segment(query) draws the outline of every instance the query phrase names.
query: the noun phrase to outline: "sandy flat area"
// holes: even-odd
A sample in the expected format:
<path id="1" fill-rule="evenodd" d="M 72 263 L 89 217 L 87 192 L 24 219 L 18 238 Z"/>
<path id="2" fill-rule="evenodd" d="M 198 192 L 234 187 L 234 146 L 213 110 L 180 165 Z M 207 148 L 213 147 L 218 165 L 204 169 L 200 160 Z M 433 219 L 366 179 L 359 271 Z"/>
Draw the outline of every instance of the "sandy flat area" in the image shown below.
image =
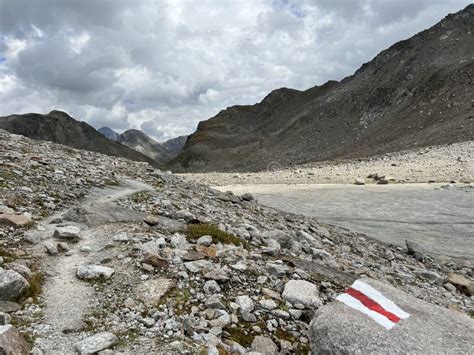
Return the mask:
<path id="1" fill-rule="evenodd" d="M 316 218 L 324 222 L 365 234 L 375 239 L 404 247 L 406 239 L 416 241 L 430 253 L 437 255 L 446 255 L 474 260 L 474 185 L 461 184 L 445 187 L 440 184 L 406 184 L 358 186 L 354 185 L 318 184 L 300 185 L 261 184 L 259 185 L 236 185 L 215 187 L 222 191 L 231 191 L 239 195 L 248 192 L 252 193 L 260 203 L 286 212 L 297 213 Z"/>

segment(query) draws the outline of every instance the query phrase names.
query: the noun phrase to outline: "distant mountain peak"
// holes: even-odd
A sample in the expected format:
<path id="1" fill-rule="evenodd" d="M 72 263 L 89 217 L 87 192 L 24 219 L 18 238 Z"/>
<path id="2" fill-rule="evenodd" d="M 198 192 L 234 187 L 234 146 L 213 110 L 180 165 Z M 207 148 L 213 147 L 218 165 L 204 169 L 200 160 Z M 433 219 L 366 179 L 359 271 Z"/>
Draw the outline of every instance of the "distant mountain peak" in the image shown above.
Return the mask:
<path id="1" fill-rule="evenodd" d="M 73 119 L 69 114 L 63 111 L 57 110 L 51 110 L 47 115 L 54 118 L 62 118 Z"/>
<path id="2" fill-rule="evenodd" d="M 103 127 L 97 130 L 99 132 L 109 139 L 113 141 L 117 141 L 119 140 L 120 134 L 108 127 Z"/>

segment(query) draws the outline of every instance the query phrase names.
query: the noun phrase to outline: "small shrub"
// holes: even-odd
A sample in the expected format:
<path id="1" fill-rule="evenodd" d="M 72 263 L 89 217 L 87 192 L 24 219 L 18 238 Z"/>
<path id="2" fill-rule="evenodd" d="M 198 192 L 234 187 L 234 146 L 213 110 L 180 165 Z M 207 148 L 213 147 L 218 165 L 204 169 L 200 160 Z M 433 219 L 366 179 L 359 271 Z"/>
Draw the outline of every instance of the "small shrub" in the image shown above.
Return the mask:
<path id="1" fill-rule="evenodd" d="M 32 297 L 36 303 L 36 299 L 38 295 L 42 292 L 42 288 L 44 281 L 44 276 L 41 272 L 37 271 L 38 272 L 34 272 L 30 280 L 29 281 L 29 286 L 25 291 L 23 295 L 22 294 L 23 298 L 27 298 Z"/>
<path id="2" fill-rule="evenodd" d="M 192 224 L 187 227 L 185 233 L 188 239 L 194 241 L 200 237 L 206 235 L 212 236 L 214 242 L 220 242 L 226 244 L 233 244 L 238 246 L 243 244 L 242 240 L 232 234 L 225 232 L 221 230 L 216 226 L 211 224 L 201 223 L 199 224 Z"/>

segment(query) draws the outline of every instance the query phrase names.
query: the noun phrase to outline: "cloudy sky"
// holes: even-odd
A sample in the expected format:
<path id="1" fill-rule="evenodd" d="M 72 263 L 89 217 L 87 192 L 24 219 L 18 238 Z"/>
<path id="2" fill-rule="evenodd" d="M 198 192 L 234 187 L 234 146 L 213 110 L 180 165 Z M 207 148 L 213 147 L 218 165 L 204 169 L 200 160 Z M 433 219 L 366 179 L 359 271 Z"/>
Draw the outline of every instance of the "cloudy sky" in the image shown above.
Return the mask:
<path id="1" fill-rule="evenodd" d="M 119 131 L 131 128 L 141 129 L 158 140 L 163 140 L 179 135 L 191 133 L 199 122 L 213 116 L 223 108 L 236 104 L 252 104 L 259 101 L 271 90 L 284 86 L 299 89 L 306 89 L 332 79 L 339 80 L 348 75 L 388 46 L 433 25 L 446 15 L 464 8 L 470 1 L 454 0 L 181 0 L 0 0 L 0 115 L 31 112 L 45 113 L 55 109 L 65 110 L 74 117 L 88 122 L 97 128 L 108 126 Z"/>

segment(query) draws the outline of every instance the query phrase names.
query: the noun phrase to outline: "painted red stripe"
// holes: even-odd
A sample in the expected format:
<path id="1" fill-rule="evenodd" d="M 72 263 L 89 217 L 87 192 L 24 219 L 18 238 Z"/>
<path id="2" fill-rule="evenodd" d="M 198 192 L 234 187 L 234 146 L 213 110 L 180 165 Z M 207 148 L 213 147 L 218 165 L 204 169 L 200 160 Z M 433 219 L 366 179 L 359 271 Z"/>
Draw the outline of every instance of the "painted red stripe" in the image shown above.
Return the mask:
<path id="1" fill-rule="evenodd" d="M 348 288 L 345 292 L 346 293 L 360 301 L 363 305 L 371 310 L 376 312 L 384 316 L 394 323 L 398 323 L 400 320 L 400 318 L 394 314 L 386 310 L 380 305 L 376 302 L 359 291 L 352 288 Z"/>

